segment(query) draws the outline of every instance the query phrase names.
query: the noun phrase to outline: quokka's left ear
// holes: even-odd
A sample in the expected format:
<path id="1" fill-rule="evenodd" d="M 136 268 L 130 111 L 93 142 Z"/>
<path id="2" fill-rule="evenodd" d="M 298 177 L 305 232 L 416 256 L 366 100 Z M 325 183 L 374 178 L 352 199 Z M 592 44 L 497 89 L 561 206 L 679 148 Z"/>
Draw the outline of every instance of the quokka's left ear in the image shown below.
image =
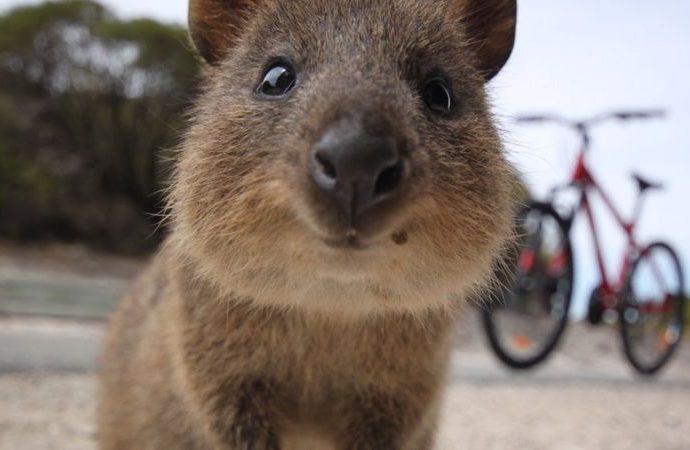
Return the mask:
<path id="1" fill-rule="evenodd" d="M 480 66 L 479 68 L 486 81 L 490 80 L 498 73 L 508 60 L 513 48 L 515 37 L 517 13 L 517 0 L 450 0 L 451 13 L 463 23 L 472 47 L 477 55 Z"/>

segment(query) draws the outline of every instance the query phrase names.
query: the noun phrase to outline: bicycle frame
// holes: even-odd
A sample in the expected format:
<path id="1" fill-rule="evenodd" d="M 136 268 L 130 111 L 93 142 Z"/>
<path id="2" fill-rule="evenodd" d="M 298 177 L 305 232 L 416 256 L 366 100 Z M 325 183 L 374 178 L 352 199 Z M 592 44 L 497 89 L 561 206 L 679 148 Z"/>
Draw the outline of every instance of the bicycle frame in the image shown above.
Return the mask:
<path id="1" fill-rule="evenodd" d="M 615 206 L 606 192 L 593 176 L 586 163 L 586 143 L 579 152 L 571 180 L 571 184 L 577 187 L 580 191 L 580 198 L 578 206 L 573 212 L 570 220 L 572 221 L 580 210 L 584 212 L 593 240 L 595 255 L 600 277 L 599 286 L 604 304 L 607 308 L 613 308 L 616 303 L 616 295 L 623 286 L 633 258 L 642 250 L 635 238 L 635 229 L 641 208 L 642 193 L 638 194 L 637 204 L 631 220 L 626 220 Z M 621 266 L 617 280 L 610 278 L 605 265 L 594 212 L 591 203 L 592 190 L 597 193 L 619 226 L 626 235 L 627 243 L 623 253 Z"/>
<path id="2" fill-rule="evenodd" d="M 635 119 L 646 119 L 663 117 L 665 112 L 657 110 L 646 111 L 622 111 L 602 114 L 586 120 L 574 121 L 555 115 L 547 115 L 523 116 L 518 118 L 518 122 L 528 123 L 553 122 L 572 129 L 579 135 L 582 141 L 572 176 L 568 185 L 555 188 L 551 193 L 552 198 L 562 187 L 575 186 L 580 192 L 579 203 L 567 219 L 571 224 L 579 211 L 584 210 L 593 239 L 596 259 L 600 277 L 599 288 L 600 296 L 606 308 L 612 308 L 616 306 L 618 294 L 624 285 L 633 261 L 637 256 L 645 254 L 646 248 L 638 244 L 635 237 L 635 228 L 641 212 L 642 201 L 646 188 L 641 186 L 633 212 L 631 220 L 627 221 L 616 208 L 608 195 L 593 176 L 586 163 L 586 158 L 591 142 L 589 131 L 590 127 L 612 119 L 624 121 Z M 595 216 L 590 201 L 591 191 L 597 193 L 602 199 L 604 204 L 627 237 L 627 242 L 624 252 L 618 280 L 613 280 L 607 272 L 596 224 Z M 666 290 L 664 280 L 657 265 L 652 261 L 652 269 L 655 277 L 662 288 Z"/>

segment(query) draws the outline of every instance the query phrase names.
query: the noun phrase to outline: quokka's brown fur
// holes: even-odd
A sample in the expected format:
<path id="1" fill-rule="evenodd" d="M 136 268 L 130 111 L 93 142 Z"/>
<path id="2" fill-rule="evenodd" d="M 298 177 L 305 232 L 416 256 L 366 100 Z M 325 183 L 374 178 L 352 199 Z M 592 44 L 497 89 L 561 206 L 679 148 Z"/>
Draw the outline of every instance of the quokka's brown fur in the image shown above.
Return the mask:
<path id="1" fill-rule="evenodd" d="M 103 362 L 99 437 L 102 449 L 314 449 L 426 450 L 431 448 L 449 354 L 450 331 L 456 309 L 487 274 L 510 229 L 512 174 L 487 105 L 484 84 L 502 67 L 514 44 L 515 0 L 192 0 L 190 7 L 191 34 L 206 63 L 203 89 L 181 148 L 170 197 L 171 234 L 163 248 L 127 294 L 112 320 Z M 396 136 L 405 145 L 406 171 L 403 191 L 381 219 L 361 236 L 363 247 L 329 246 L 327 240 L 345 232 L 339 216 L 309 181 L 308 154 L 325 129 L 344 116 L 363 126 Z M 266 67 L 274 57 L 289 58 L 297 73 L 297 84 L 285 99 L 261 99 L 255 93 Z M 440 116 L 428 110 L 420 94 L 426 79 L 442 73 L 454 92 L 456 107 L 450 115 Z"/>

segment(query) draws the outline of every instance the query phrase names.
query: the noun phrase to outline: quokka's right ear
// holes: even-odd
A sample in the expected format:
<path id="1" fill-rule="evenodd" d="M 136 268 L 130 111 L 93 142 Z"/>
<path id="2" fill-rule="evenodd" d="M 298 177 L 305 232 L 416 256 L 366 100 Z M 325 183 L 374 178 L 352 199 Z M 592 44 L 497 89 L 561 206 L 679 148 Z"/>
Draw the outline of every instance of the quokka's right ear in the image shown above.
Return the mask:
<path id="1" fill-rule="evenodd" d="M 233 45 L 260 0 L 190 0 L 188 16 L 190 35 L 199 53 L 209 64 L 214 65 L 219 63 Z"/>
<path id="2" fill-rule="evenodd" d="M 456 17 L 460 17 L 465 26 L 470 43 L 478 57 L 480 66 L 479 68 L 486 81 L 494 77 L 501 69 L 507 61 L 512 51 L 515 39 L 517 14 L 517 0 L 450 0 L 452 14 Z"/>

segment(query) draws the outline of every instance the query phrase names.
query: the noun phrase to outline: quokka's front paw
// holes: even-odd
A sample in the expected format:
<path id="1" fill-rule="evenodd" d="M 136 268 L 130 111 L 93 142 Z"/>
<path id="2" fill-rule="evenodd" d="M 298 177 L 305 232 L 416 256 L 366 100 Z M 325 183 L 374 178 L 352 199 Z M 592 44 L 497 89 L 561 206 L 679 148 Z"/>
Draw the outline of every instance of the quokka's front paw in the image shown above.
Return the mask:
<path id="1" fill-rule="evenodd" d="M 243 420 L 233 427 L 233 450 L 280 450 L 278 435 L 266 424 L 259 420 Z"/>
<path id="2" fill-rule="evenodd" d="M 239 383 L 239 387 L 230 390 L 236 392 L 236 397 L 226 403 L 234 405 L 233 417 L 228 430 L 226 427 L 226 434 L 233 450 L 280 450 L 279 438 L 274 420 L 276 416 L 271 399 L 275 398 L 276 392 L 270 384 L 261 380 L 255 380 Z"/>
<path id="3" fill-rule="evenodd" d="M 419 413 L 400 397 L 398 399 L 393 395 L 373 391 L 362 396 L 358 396 L 348 409 L 348 413 L 345 416 L 347 425 L 342 431 L 342 443 L 337 450 L 403 450 L 414 448 L 413 444 L 409 442 L 412 426 L 419 422 Z"/>
<path id="4" fill-rule="evenodd" d="M 390 436 L 386 435 L 386 431 L 372 429 L 367 432 L 355 437 L 352 441 L 348 443 L 346 448 L 349 450 L 396 450 L 400 448 L 396 441 L 396 439 Z"/>

